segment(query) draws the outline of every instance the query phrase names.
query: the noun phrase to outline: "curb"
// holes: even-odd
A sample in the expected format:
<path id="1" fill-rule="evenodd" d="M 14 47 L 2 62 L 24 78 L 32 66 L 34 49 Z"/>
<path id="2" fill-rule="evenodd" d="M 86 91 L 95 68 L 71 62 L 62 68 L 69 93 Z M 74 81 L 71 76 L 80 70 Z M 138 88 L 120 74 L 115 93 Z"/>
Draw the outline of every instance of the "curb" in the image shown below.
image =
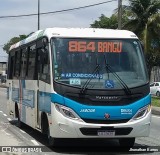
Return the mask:
<path id="1" fill-rule="evenodd" d="M 160 115 L 160 107 L 158 107 L 152 106 L 152 114 L 156 115 Z"/>

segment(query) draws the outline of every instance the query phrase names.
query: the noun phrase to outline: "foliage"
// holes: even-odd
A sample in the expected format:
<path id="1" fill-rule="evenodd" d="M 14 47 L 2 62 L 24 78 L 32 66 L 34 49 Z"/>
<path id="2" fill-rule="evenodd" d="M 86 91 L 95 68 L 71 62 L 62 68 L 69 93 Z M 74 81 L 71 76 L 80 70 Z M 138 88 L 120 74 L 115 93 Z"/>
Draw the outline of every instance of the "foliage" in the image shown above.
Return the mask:
<path id="1" fill-rule="evenodd" d="M 117 12 L 114 14 L 109 18 L 107 17 L 103 14 L 101 14 L 101 17 L 100 15 L 99 20 L 95 20 L 93 24 L 90 24 L 92 28 L 104 28 L 113 29 L 117 29 L 118 27 L 118 17 Z M 127 16 L 127 12 L 125 11 L 123 11 L 122 22 L 122 23 L 126 23 L 128 20 Z"/>
<path id="2" fill-rule="evenodd" d="M 113 15 L 109 18 L 104 15 L 104 14 L 101 14 L 100 18 L 99 16 L 99 20 L 95 20 L 93 24 L 91 24 L 91 27 L 94 28 L 107 28 L 116 29 L 118 27 L 118 23 L 117 16 L 115 15 Z"/>
<path id="3" fill-rule="evenodd" d="M 122 28 L 125 29 L 132 31 L 138 36 L 143 43 L 145 52 L 146 59 L 149 75 L 150 75 L 152 67 L 155 66 L 160 66 L 160 15 L 160 0 L 129 0 L 129 4 L 128 6 L 124 5 L 122 7 Z M 91 23 L 91 27 L 106 28 L 110 28 L 117 29 L 118 25 L 118 17 L 117 13 L 118 9 L 115 9 L 116 13 L 114 14 L 109 18 L 104 15 L 100 15 L 102 16 L 92 24 Z"/>
<path id="4" fill-rule="evenodd" d="M 8 43 L 7 43 L 3 46 L 3 50 L 7 52 L 8 54 L 10 46 L 26 38 L 28 36 L 24 35 L 19 35 L 19 37 L 14 37 L 9 40 Z"/>
<path id="5" fill-rule="evenodd" d="M 158 0 L 129 0 L 130 4 L 127 8 L 126 6 L 125 8 L 129 13 L 130 11 L 130 16 L 127 17 L 130 19 L 125 25 L 124 28 L 128 29 L 136 33 L 141 40 L 143 41 L 147 65 L 149 76 L 151 73 L 151 69 L 152 71 L 153 66 L 160 66 L 160 41 L 160 12 L 159 14 L 160 8 L 160 1 Z"/>
<path id="6" fill-rule="evenodd" d="M 129 12 L 130 12 L 130 16 L 127 17 L 130 19 L 125 25 L 125 28 L 127 28 L 134 32 L 140 37 L 146 27 L 146 25 L 152 16 L 158 13 L 160 9 L 160 1 L 158 0 L 129 0 L 129 6 L 124 6 L 125 10 Z"/>
<path id="7" fill-rule="evenodd" d="M 158 38 L 158 33 L 156 32 L 159 29 L 155 30 L 158 24 L 158 19 L 160 16 L 159 12 L 160 10 L 160 1 L 158 0 L 129 0 L 130 5 L 128 6 L 124 6 L 126 11 L 130 12 L 130 16 L 127 17 L 131 20 L 127 20 L 129 21 L 124 25 L 124 28 L 128 29 L 136 33 L 141 40 L 143 40 L 145 49 L 145 52 L 149 52 L 151 44 L 151 41 Z"/>
<path id="8" fill-rule="evenodd" d="M 152 102 L 152 106 L 160 107 L 160 98 L 155 96 L 155 98 L 153 95 L 151 100 Z"/>
<path id="9" fill-rule="evenodd" d="M 160 58 L 160 14 L 154 14 L 156 15 L 152 15 L 150 19 L 149 18 L 146 28 L 147 26 L 147 30 L 144 31 L 147 33 L 143 35 L 146 36 L 145 48 L 146 52 L 146 57 L 147 63 L 149 74 L 150 76 L 151 71 L 153 66 L 160 66 L 160 60 L 159 62 Z"/>

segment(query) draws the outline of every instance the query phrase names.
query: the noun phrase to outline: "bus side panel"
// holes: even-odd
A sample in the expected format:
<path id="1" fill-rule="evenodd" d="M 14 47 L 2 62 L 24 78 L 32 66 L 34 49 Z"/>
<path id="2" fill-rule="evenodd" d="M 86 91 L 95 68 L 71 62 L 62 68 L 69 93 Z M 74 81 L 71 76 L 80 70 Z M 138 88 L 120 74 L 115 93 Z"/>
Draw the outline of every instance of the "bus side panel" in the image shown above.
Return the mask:
<path id="1" fill-rule="evenodd" d="M 22 116 L 21 121 L 30 126 L 33 128 L 37 127 L 36 126 L 37 114 L 37 81 L 35 80 L 21 80 L 22 96 L 22 105 L 21 110 Z"/>
<path id="2" fill-rule="evenodd" d="M 51 119 L 52 118 L 51 115 L 51 85 L 40 80 L 39 83 L 39 87 L 38 102 L 38 107 L 39 121 L 40 129 L 41 127 L 41 122 L 42 124 L 41 119 L 42 113 L 46 114 L 48 123 L 50 125 L 49 121 L 50 122 L 52 122 Z"/>
<path id="3" fill-rule="evenodd" d="M 8 114 L 13 116 L 14 119 L 16 115 L 15 114 L 15 103 L 19 104 L 17 103 L 19 103 L 19 80 L 7 80 L 8 92 L 7 90 L 8 95 L 6 96 L 8 96 L 7 101 L 7 108 Z"/>

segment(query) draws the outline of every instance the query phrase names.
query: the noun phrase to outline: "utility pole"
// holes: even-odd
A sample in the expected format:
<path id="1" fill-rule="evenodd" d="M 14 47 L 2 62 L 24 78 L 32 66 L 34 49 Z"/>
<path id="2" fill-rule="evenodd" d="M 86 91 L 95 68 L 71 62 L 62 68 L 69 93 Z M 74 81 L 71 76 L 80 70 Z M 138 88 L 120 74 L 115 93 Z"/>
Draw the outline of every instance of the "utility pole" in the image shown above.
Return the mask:
<path id="1" fill-rule="evenodd" d="M 40 28 L 40 0 L 38 0 L 38 31 Z"/>
<path id="2" fill-rule="evenodd" d="M 118 0 L 118 29 L 121 29 L 122 27 L 122 0 Z"/>

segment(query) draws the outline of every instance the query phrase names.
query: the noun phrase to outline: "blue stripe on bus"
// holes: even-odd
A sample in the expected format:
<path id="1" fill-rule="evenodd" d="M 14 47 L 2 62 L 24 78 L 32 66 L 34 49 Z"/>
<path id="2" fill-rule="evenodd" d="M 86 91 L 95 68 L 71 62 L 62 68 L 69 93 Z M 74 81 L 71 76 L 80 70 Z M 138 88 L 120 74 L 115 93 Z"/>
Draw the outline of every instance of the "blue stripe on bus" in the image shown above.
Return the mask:
<path id="1" fill-rule="evenodd" d="M 26 107 L 27 106 L 23 105 L 22 106 L 21 119 L 22 122 L 26 123 Z"/>
<path id="2" fill-rule="evenodd" d="M 9 87 L 7 87 L 7 100 L 9 100 Z"/>
<path id="3" fill-rule="evenodd" d="M 33 90 L 23 89 L 22 92 L 23 90 L 22 95 L 22 104 L 29 107 L 34 108 L 35 106 L 35 91 Z M 20 98 L 19 94 L 21 93 L 19 91 L 21 90 L 18 88 L 12 88 L 12 100 L 15 102 L 19 103 Z"/>
<path id="4" fill-rule="evenodd" d="M 12 100 L 15 102 L 19 102 L 19 88 L 12 88 Z"/>
<path id="5" fill-rule="evenodd" d="M 25 80 L 21 80 L 22 87 L 23 89 L 26 88 Z"/>
<path id="6" fill-rule="evenodd" d="M 33 108 L 35 107 L 35 103 L 34 105 L 35 101 L 35 92 L 36 91 L 32 90 L 23 89 L 22 97 L 23 95 L 22 100 L 22 104 L 30 107 Z"/>
<path id="7" fill-rule="evenodd" d="M 46 113 L 51 113 L 51 93 L 43 92 L 39 92 L 39 102 L 38 100 L 39 104 L 38 102 L 39 110 L 41 111 L 48 112 Z"/>
<path id="8" fill-rule="evenodd" d="M 101 119 L 101 120 L 105 119 L 104 116 L 105 112 L 106 113 L 110 114 L 110 118 L 111 120 L 124 119 L 129 119 L 133 117 L 139 109 L 151 103 L 151 99 L 150 95 L 148 95 L 145 97 L 131 104 L 122 106 L 93 106 L 81 104 L 77 102 L 70 99 L 69 99 L 57 94 L 52 94 L 52 96 L 51 101 L 54 103 L 58 103 L 66 106 L 69 107 L 75 111 L 81 118 L 90 119 Z"/>

